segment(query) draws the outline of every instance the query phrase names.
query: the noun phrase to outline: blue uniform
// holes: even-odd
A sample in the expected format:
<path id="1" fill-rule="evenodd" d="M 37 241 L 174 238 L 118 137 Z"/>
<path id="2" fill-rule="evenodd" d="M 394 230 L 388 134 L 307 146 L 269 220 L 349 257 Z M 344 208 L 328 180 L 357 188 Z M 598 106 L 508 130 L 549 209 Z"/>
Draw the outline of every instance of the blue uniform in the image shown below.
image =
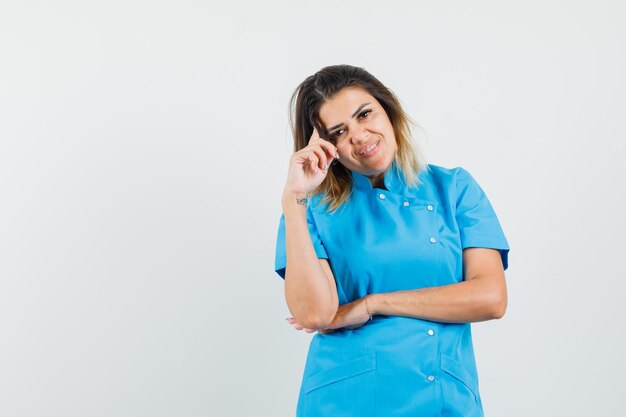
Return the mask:
<path id="1" fill-rule="evenodd" d="M 448 169 L 431 164 L 418 175 L 423 184 L 406 187 L 402 171 L 393 163 L 383 179 L 387 190 L 372 187 L 367 176 L 352 172 L 354 191 L 348 203 L 332 214 L 326 212 L 317 195 L 307 201 L 307 216 L 310 235 L 318 258 L 328 258 L 336 281 L 340 305 L 371 294 L 446 285 L 463 281 L 462 250 L 469 247 L 498 248 L 506 270 L 509 246 L 490 202 L 473 177 L 463 168 Z M 443 323 L 408 317 L 379 315 L 355 330 L 340 330 L 326 334 L 315 333 L 310 343 L 296 411 L 297 417 L 340 416 L 378 417 L 483 416 L 483 412 L 471 335 L 470 323 Z M 286 262 L 284 214 L 280 220 L 276 247 L 275 270 L 284 279 Z"/>

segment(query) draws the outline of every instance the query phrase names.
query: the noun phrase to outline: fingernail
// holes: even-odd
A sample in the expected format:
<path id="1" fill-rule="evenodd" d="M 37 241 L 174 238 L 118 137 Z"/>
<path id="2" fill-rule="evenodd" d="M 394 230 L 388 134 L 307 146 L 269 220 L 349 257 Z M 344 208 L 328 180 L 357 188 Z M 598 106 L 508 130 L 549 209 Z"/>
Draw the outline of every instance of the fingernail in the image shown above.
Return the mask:
<path id="1" fill-rule="evenodd" d="M 326 163 L 323 165 L 323 169 L 326 170 L 327 168 L 327 164 Z"/>

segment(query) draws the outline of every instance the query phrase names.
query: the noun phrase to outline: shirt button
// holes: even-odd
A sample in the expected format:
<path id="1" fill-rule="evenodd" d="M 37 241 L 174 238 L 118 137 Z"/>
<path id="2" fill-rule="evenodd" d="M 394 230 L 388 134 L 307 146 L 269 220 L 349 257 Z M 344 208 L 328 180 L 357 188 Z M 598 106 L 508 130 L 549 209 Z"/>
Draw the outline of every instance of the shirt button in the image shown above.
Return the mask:
<path id="1" fill-rule="evenodd" d="M 430 381 L 431 382 L 435 380 L 435 377 L 433 375 L 429 375 L 427 378 L 429 382 Z"/>
<path id="2" fill-rule="evenodd" d="M 427 331 L 428 335 L 432 336 L 434 335 L 434 331 L 431 329 L 430 329 Z"/>
<path id="3" fill-rule="evenodd" d="M 409 205 L 409 202 L 406 202 L 406 201 L 402 204 L 406 207 L 410 206 Z"/>
<path id="4" fill-rule="evenodd" d="M 428 211 L 432 211 L 433 210 L 433 206 L 432 205 L 428 205 L 427 208 Z"/>
<path id="5" fill-rule="evenodd" d="M 429 239 L 430 243 L 434 243 L 433 244 L 437 242 L 436 238 L 432 237 Z"/>
<path id="6" fill-rule="evenodd" d="M 381 200 L 386 198 L 385 197 L 385 196 L 382 192 L 381 194 L 380 192 L 379 197 Z"/>

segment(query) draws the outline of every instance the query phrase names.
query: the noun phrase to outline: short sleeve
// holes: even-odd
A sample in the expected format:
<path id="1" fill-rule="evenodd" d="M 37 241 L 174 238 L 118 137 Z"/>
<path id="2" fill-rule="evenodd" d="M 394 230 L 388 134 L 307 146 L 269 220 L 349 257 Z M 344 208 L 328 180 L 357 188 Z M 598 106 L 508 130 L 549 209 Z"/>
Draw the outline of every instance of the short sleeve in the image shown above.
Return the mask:
<path id="1" fill-rule="evenodd" d="M 504 269 L 508 268 L 508 259 L 509 245 L 493 208 L 483 190 L 469 172 L 462 168 L 457 167 L 456 188 L 457 193 L 456 204 L 456 218 L 460 232 L 462 248 L 475 247 L 498 249 L 501 255 Z"/>
<path id="2" fill-rule="evenodd" d="M 275 261 L 275 270 L 283 279 L 285 278 L 286 260 L 286 246 L 285 223 L 284 214 L 282 214 L 279 223 L 276 246 Z M 307 206 L 307 222 L 309 231 L 314 249 L 318 258 L 324 258 L 328 259 L 328 256 L 318 232 L 314 219 L 309 208 Z"/>

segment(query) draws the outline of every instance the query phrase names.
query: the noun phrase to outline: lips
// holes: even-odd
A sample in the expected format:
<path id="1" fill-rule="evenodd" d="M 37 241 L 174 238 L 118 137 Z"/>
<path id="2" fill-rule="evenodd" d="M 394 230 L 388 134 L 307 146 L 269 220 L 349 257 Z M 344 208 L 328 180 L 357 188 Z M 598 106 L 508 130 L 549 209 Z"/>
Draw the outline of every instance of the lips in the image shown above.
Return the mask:
<path id="1" fill-rule="evenodd" d="M 369 144 L 363 147 L 358 153 L 358 157 L 368 156 L 372 151 L 376 151 L 377 147 L 379 146 L 380 140 L 378 142 Z"/>

